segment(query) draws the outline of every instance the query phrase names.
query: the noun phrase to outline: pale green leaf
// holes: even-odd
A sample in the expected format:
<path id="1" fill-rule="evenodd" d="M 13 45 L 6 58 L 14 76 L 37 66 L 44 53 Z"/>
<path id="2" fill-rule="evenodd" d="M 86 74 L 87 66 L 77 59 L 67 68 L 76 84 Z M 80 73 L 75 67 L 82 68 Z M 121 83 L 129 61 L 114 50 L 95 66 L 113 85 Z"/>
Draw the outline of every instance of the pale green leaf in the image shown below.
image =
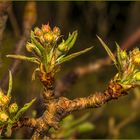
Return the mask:
<path id="1" fill-rule="evenodd" d="M 36 72 L 41 70 L 38 68 L 37 68 L 33 71 L 32 76 L 32 80 L 35 80 Z"/>
<path id="2" fill-rule="evenodd" d="M 39 49 L 41 53 L 45 51 L 45 49 L 35 38 L 34 33 L 35 32 L 31 31 L 31 39 L 32 43 L 34 43 L 38 49 Z"/>
<path id="3" fill-rule="evenodd" d="M 68 45 L 73 39 L 77 37 L 78 33 L 79 32 L 75 31 L 71 34 L 69 34 L 68 38 L 65 42 L 66 45 Z"/>
<path id="4" fill-rule="evenodd" d="M 23 60 L 31 62 L 38 64 L 40 64 L 39 58 L 38 60 L 36 57 L 28 57 L 20 55 L 6 55 L 6 57 L 17 59 Z"/>
<path id="5" fill-rule="evenodd" d="M 78 35 L 78 32 L 76 31 L 75 30 L 72 34 L 68 39 L 69 41 L 67 42 L 68 41 L 65 42 L 67 47 L 69 47 L 66 49 L 70 50 L 73 46 L 74 45 Z M 69 39 L 70 38 L 70 40 Z"/>
<path id="6" fill-rule="evenodd" d="M 48 65 L 47 61 L 48 63 L 47 58 L 47 54 L 46 50 L 36 39 L 34 35 L 34 33 L 32 30 L 31 35 L 31 39 L 32 43 L 34 43 L 40 51 L 42 55 L 42 60 L 41 60 L 45 67 L 45 68 L 47 72 L 47 66 L 48 68 L 47 63 Z"/>
<path id="7" fill-rule="evenodd" d="M 121 51 L 120 47 L 117 43 L 116 41 L 117 51 L 117 62 L 119 70 L 120 71 L 122 71 L 122 65 L 121 52 Z"/>
<path id="8" fill-rule="evenodd" d="M 9 88 L 8 86 L 7 96 L 11 96 L 12 86 L 12 74 L 10 70 L 9 72 Z"/>
<path id="9" fill-rule="evenodd" d="M 37 99 L 34 99 L 30 102 L 25 104 L 17 113 L 13 119 L 16 121 L 20 118 L 21 118 L 21 117 L 31 106 L 35 101 Z"/>
<path id="10" fill-rule="evenodd" d="M 85 53 L 93 48 L 94 47 L 89 47 L 91 48 L 88 48 L 84 50 L 71 54 L 67 56 L 63 57 L 60 59 L 58 57 L 59 61 L 57 61 L 57 64 L 60 64 L 70 60 L 80 55 Z"/>
<path id="11" fill-rule="evenodd" d="M 105 49 L 113 62 L 116 64 L 116 60 L 114 55 L 109 48 L 102 39 L 98 36 L 97 37 L 102 45 Z"/>

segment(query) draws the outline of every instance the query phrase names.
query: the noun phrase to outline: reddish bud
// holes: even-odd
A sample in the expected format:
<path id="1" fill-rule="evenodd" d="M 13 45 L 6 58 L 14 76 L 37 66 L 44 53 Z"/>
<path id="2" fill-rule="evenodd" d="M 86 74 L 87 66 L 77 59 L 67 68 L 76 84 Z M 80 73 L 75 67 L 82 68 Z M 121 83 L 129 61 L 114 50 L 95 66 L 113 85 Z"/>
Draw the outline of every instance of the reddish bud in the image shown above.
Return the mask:
<path id="1" fill-rule="evenodd" d="M 51 30 L 50 26 L 49 25 L 49 24 L 45 25 L 42 25 L 42 28 L 41 28 L 44 34 L 45 33 L 52 31 Z"/>
<path id="2" fill-rule="evenodd" d="M 55 26 L 53 29 L 53 32 L 57 34 L 60 34 L 60 29 L 59 28 Z"/>

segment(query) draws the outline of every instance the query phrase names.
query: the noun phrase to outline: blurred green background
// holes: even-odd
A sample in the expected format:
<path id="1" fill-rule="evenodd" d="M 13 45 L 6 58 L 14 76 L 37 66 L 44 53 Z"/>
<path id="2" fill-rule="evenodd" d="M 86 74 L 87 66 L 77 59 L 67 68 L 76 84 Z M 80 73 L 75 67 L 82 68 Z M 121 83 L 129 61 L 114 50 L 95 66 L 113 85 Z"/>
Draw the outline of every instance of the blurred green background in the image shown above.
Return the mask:
<path id="1" fill-rule="evenodd" d="M 63 65 L 60 72 L 58 73 L 57 78 L 62 78 L 66 74 L 78 66 L 86 65 L 91 62 L 93 62 L 101 58 L 105 58 L 107 55 L 105 51 L 101 46 L 96 36 L 99 35 L 110 47 L 113 52 L 116 48 L 115 45 L 115 41 L 121 45 L 135 32 L 140 29 L 140 2 L 97 2 L 87 1 L 79 2 L 81 1 L 65 2 L 55 2 L 57 1 L 49 2 L 40 1 L 36 2 L 37 12 L 37 20 L 34 26 L 40 26 L 49 22 L 51 27 L 57 26 L 60 27 L 62 34 L 66 38 L 71 31 L 78 30 L 79 35 L 75 46 L 71 52 L 75 52 L 94 45 L 94 49 L 87 53 L 71 61 L 64 64 Z M 132 102 L 135 98 L 134 94 L 129 94 L 128 96 L 120 98 L 119 100 L 112 101 L 108 103 L 104 106 L 100 108 L 96 109 L 90 109 L 74 113 L 75 118 L 78 118 L 88 112 L 92 114 L 88 120 L 93 123 L 95 127 L 94 130 L 87 133 L 75 134 L 75 138 L 112 138 L 109 134 L 109 125 L 111 125 L 111 118 L 115 119 L 116 124 L 120 123 L 122 120 L 130 116 L 133 111 Z M 33 97 L 40 97 L 39 93 L 43 90 L 39 80 L 31 81 L 31 75 L 33 71 L 33 65 L 22 61 L 22 65 L 20 65 L 19 70 L 13 77 L 13 100 L 15 100 L 22 106 L 26 102 L 30 101 Z M 78 80 L 75 85 L 72 86 L 68 93 L 65 93 L 65 96 L 72 99 L 78 97 L 82 97 L 87 96 L 91 93 L 95 91 L 103 91 L 107 85 L 108 82 L 117 70 L 111 65 L 104 67 L 97 72 L 94 72 L 87 75 Z M 13 60 L 6 58 L 5 55 L 14 52 L 15 45 L 21 36 L 16 37 L 12 28 L 10 20 L 8 19 L 2 42 L 0 48 L 1 53 L 0 78 L 8 71 L 9 67 Z M 140 138 L 140 123 L 139 114 L 135 119 L 122 128 L 117 138 Z M 24 11 L 27 2 L 13 1 L 13 11 L 15 15 L 20 31 L 22 32 L 22 27 Z M 29 138 L 27 131 L 18 131 L 14 138 Z M 138 38 L 129 49 L 131 49 L 134 47 L 139 47 L 140 39 L 140 34 Z M 41 105 L 36 104 L 31 109 L 37 109 L 38 113 L 38 117 L 41 113 Z M 23 49 L 23 53 L 27 53 L 24 47 Z M 31 115 L 31 111 L 29 111 L 27 115 Z M 5 90 L 7 89 L 7 86 L 4 86 Z M 139 111 L 137 108 L 137 112 Z"/>

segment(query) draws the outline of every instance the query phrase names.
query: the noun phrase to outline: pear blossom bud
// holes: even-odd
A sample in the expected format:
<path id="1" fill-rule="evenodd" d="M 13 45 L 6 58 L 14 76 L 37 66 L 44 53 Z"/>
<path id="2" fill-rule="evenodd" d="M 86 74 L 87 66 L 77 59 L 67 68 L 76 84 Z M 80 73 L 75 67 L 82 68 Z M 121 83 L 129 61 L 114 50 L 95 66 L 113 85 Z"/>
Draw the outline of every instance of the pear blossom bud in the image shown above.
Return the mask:
<path id="1" fill-rule="evenodd" d="M 3 96 L 0 100 L 0 106 L 4 106 L 9 104 L 10 100 L 10 97 L 9 97 L 5 95 L 3 95 Z"/>
<path id="2" fill-rule="evenodd" d="M 49 25 L 49 24 L 45 25 L 42 25 L 41 31 L 42 29 L 43 33 L 46 33 L 51 31 L 51 29 Z"/>
<path id="3" fill-rule="evenodd" d="M 136 77 L 134 78 L 138 81 L 140 81 L 140 72 L 137 72 L 134 77 Z"/>
<path id="4" fill-rule="evenodd" d="M 37 47 L 33 44 L 28 42 L 26 46 L 26 48 L 28 52 L 31 52 Z"/>
<path id="5" fill-rule="evenodd" d="M 53 32 L 58 35 L 60 35 L 60 29 L 59 28 L 55 26 L 53 29 Z"/>
<path id="6" fill-rule="evenodd" d="M 16 113 L 18 111 L 18 107 L 17 103 L 12 103 L 9 107 L 9 113 Z"/>
<path id="7" fill-rule="evenodd" d="M 37 26 L 34 30 L 35 35 L 37 36 L 41 36 L 43 34 L 41 30 L 41 28 L 40 30 Z"/>
<path id="8" fill-rule="evenodd" d="M 51 43 L 53 40 L 53 34 L 52 33 L 48 33 L 44 35 L 44 37 L 45 41 Z"/>
<path id="9" fill-rule="evenodd" d="M 134 56 L 133 59 L 133 63 L 136 65 L 140 65 L 140 56 Z"/>
<path id="10" fill-rule="evenodd" d="M 5 112 L 0 112 L 0 122 L 4 122 L 3 123 L 7 121 L 9 117 Z"/>

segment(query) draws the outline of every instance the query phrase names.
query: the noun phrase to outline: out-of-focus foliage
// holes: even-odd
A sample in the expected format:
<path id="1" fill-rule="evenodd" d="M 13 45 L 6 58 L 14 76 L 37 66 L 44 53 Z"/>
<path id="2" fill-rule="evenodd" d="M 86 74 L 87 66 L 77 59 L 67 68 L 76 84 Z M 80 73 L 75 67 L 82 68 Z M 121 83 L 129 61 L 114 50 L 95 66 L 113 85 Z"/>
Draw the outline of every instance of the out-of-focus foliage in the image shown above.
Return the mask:
<path id="1" fill-rule="evenodd" d="M 50 130 L 51 132 L 51 137 L 55 139 L 66 138 L 66 139 L 75 138 L 73 137 L 77 134 L 75 133 L 83 133 L 92 131 L 93 133 L 94 126 L 93 124 L 87 121 L 86 120 L 89 115 L 87 114 L 85 114 L 85 115 L 78 119 L 75 119 L 73 115 L 70 115 L 65 118 L 61 123 L 61 126 L 59 130 L 58 131 Z"/>

